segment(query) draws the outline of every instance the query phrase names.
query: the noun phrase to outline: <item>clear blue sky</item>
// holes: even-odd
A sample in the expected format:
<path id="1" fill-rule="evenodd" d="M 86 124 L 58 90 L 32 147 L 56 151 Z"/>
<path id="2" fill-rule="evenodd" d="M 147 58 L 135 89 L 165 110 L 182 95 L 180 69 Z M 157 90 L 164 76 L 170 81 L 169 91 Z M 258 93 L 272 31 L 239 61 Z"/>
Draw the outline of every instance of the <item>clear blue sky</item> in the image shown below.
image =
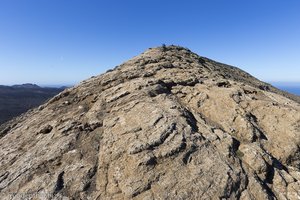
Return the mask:
<path id="1" fill-rule="evenodd" d="M 30 82 L 44 85 L 59 84 L 74 84 L 91 76 L 99 74 L 125 61 L 149 48 L 163 44 L 174 44 L 187 47 L 200 55 L 242 68 L 253 75 L 265 81 L 300 82 L 300 0 L 294 0 L 152 0 L 0 0 L 0 84 L 12 84 Z"/>

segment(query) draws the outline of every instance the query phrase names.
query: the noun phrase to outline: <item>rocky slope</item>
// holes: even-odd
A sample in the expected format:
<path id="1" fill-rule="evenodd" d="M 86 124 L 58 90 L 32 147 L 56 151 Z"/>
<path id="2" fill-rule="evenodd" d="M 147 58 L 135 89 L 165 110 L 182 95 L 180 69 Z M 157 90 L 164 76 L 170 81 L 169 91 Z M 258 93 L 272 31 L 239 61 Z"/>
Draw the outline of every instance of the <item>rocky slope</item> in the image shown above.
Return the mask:
<path id="1" fill-rule="evenodd" d="M 66 90 L 58 95 L 42 106 L 25 114 L 1 127 L 0 152 L 0 195 L 5 198 L 18 199 L 26 198 L 33 199 L 157 199 L 300 199 L 300 110 L 299 97 L 290 95 L 260 81 L 237 68 L 225 65 L 199 56 L 184 48 L 172 46 L 151 49 L 100 76 L 93 77 L 72 88 Z"/>

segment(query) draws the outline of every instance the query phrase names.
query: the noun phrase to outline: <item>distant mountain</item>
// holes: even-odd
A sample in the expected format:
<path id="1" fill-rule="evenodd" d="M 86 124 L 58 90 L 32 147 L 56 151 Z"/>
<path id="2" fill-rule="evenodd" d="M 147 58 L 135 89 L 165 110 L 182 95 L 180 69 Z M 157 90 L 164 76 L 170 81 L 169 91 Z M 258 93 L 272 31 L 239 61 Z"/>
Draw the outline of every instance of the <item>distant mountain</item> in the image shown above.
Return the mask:
<path id="1" fill-rule="evenodd" d="M 0 85 L 0 124 L 13 118 L 30 109 L 40 105 L 50 98 L 57 94 L 65 89 L 64 87 L 60 88 L 44 88 L 39 86 L 35 84 L 26 83 L 21 85 L 6 86 Z"/>
<path id="2" fill-rule="evenodd" d="M 35 84 L 27 83 L 26 84 L 16 85 L 11 86 L 14 88 L 19 88 L 34 89 L 41 88 L 41 87 Z"/>

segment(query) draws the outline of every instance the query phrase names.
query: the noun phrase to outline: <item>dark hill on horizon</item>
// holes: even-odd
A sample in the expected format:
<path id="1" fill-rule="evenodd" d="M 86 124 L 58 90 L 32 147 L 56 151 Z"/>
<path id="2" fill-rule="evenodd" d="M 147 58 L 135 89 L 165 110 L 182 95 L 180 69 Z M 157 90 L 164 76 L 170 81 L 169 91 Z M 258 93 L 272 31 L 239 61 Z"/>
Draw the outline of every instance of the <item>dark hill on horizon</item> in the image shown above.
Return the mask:
<path id="1" fill-rule="evenodd" d="M 61 88 L 44 88 L 34 84 L 30 84 L 26 84 L 9 86 L 0 85 L 0 125 L 5 122 L 27 111 L 28 110 L 40 105 L 50 98 L 54 96 L 64 90 Z"/>
<path id="2" fill-rule="evenodd" d="M 0 191 L 2 199 L 33 199 L 31 195 L 37 199 L 83 199 L 104 200 L 132 199 L 136 200 L 177 199 L 227 199 L 258 200 L 279 199 L 300 200 L 300 110 L 299 97 L 282 91 L 257 79 L 239 68 L 223 64 L 200 56 L 185 48 L 174 46 L 163 46 L 149 49 L 106 73 L 84 80 L 79 84 L 60 93 L 39 107 L 31 110 L 0 126 Z"/>

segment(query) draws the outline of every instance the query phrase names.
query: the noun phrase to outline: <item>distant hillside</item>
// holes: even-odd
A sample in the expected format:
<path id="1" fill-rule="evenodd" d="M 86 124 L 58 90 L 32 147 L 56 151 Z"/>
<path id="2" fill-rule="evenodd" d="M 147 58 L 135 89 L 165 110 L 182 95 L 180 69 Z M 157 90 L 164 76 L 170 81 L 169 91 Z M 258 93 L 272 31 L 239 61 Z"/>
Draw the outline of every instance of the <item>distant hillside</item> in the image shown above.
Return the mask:
<path id="1" fill-rule="evenodd" d="M 11 119 L 32 108 L 38 106 L 43 103 L 48 99 L 61 92 L 65 88 L 44 88 L 34 84 L 22 84 L 24 85 L 4 86 L 0 86 L 0 124 Z"/>

